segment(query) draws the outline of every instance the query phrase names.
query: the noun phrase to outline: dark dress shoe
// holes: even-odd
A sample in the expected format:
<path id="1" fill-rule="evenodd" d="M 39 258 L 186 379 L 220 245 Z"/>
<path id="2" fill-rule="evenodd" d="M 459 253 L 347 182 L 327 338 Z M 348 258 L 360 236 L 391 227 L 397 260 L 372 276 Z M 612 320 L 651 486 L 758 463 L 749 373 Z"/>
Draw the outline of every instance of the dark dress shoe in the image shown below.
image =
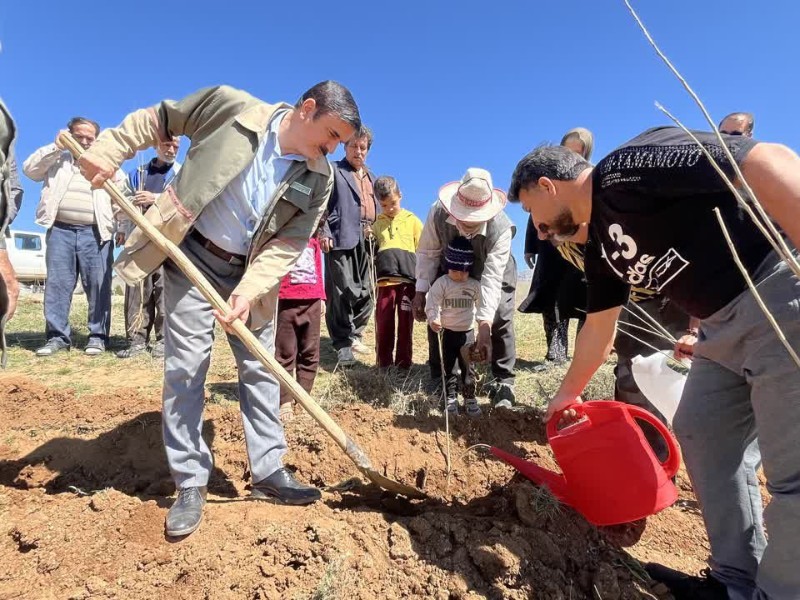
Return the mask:
<path id="1" fill-rule="evenodd" d="M 168 512 L 166 519 L 166 534 L 171 537 L 178 537 L 188 535 L 197 529 L 202 519 L 203 508 L 206 501 L 206 487 L 187 487 L 179 490 L 177 498 Z"/>
<path id="2" fill-rule="evenodd" d="M 686 574 L 656 563 L 646 563 L 645 570 L 652 579 L 665 585 L 676 600 L 728 600 L 729 596 L 725 585 L 714 577 L 708 569 L 704 569 L 699 577 Z"/>
<path id="3" fill-rule="evenodd" d="M 321 491 L 315 487 L 304 485 L 297 481 L 291 473 L 282 467 L 266 478 L 252 485 L 251 497 L 255 499 L 271 499 L 284 504 L 295 505 L 303 505 L 313 503 L 321 498 Z"/>

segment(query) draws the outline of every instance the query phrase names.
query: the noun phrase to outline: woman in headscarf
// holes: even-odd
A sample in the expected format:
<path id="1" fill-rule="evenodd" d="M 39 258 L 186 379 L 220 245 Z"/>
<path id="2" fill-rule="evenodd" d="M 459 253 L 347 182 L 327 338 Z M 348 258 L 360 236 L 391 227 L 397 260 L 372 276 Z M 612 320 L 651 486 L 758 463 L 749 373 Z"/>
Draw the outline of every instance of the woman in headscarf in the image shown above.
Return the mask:
<path id="1" fill-rule="evenodd" d="M 525 242 L 525 259 L 530 266 L 535 259 L 535 266 L 529 294 L 519 307 L 519 311 L 525 313 L 541 313 L 547 344 L 547 351 L 544 362 L 533 369 L 542 370 L 547 368 L 548 364 L 561 364 L 568 359 L 568 332 L 569 320 L 573 318 L 578 319 L 578 327 L 581 327 L 585 319 L 586 297 L 586 283 L 583 273 L 563 258 L 551 241 L 539 240 L 532 220 L 528 219 Z M 589 160 L 593 149 L 593 136 L 589 130 L 578 127 L 568 131 L 561 140 L 561 145 L 569 148 Z"/>

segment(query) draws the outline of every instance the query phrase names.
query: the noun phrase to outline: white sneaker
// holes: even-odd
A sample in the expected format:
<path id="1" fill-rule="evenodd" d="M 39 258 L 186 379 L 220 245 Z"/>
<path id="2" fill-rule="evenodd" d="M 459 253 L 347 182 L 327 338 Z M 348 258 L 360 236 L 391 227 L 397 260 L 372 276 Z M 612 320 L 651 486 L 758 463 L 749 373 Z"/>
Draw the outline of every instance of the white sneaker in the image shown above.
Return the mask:
<path id="1" fill-rule="evenodd" d="M 356 361 L 351 348 L 349 347 L 345 347 L 340 349 L 339 349 L 337 353 L 339 366 L 345 367 L 354 365 Z"/>
<path id="2" fill-rule="evenodd" d="M 356 353 L 363 354 L 368 354 L 372 353 L 372 349 L 364 344 L 359 340 L 354 340 L 351 345 L 351 350 Z"/>

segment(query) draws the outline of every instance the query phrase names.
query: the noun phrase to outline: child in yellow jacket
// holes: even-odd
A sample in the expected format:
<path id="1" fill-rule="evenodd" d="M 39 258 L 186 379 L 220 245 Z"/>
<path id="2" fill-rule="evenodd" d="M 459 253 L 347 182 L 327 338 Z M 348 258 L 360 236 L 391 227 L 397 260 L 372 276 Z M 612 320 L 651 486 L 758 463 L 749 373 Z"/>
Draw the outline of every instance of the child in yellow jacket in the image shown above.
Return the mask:
<path id="1" fill-rule="evenodd" d="M 378 288 L 376 314 L 377 342 L 377 363 L 380 368 L 387 368 L 393 364 L 404 369 L 410 368 L 412 361 L 412 338 L 414 317 L 411 308 L 415 292 L 416 252 L 423 226 L 419 218 L 409 211 L 400 207 L 402 195 L 394 177 L 382 176 L 375 181 L 374 192 L 382 210 L 373 227 L 377 248 L 375 259 Z"/>

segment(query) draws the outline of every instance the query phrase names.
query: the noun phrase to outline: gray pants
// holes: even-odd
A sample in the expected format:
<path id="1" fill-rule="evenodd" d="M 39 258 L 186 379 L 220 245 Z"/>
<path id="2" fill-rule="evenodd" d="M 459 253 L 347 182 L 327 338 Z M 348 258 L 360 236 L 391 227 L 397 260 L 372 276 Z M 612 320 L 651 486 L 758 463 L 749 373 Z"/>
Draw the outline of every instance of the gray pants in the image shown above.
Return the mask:
<path id="1" fill-rule="evenodd" d="M 367 325 L 373 306 L 371 285 L 369 273 L 369 261 L 372 260 L 366 248 L 366 244 L 362 239 L 352 250 L 332 250 L 325 255 L 325 288 L 327 303 L 325 316 L 327 328 L 333 347 L 337 350 L 346 347 L 350 347 L 353 341 L 360 340 Z"/>
<path id="2" fill-rule="evenodd" d="M 168 462 L 177 488 L 207 485 L 213 465 L 212 454 L 201 434 L 204 399 L 204 387 L 214 336 L 214 319 L 211 306 L 174 264 L 168 261 L 164 266 L 165 328 L 165 370 L 163 392 L 163 434 Z M 235 336 L 227 336 L 236 361 L 239 378 L 239 400 L 247 449 L 253 482 L 261 481 L 282 466 L 282 458 L 286 451 L 283 427 L 279 419 L 279 384 Z M 244 267 L 227 264 L 187 237 L 180 247 L 203 273 L 226 300 L 243 275 Z M 274 352 L 274 322 L 255 333 L 261 343 Z"/>
<path id="3" fill-rule="evenodd" d="M 711 565 L 714 575 L 726 584 L 731 600 L 769 599 L 800 599 L 800 371 L 777 337 L 748 290 L 702 323 L 700 338 L 694 350 L 694 360 L 673 425 L 703 514 L 711 546 Z M 795 350 L 800 350 L 800 282 L 773 254 L 762 264 L 755 279 L 760 294 Z M 762 524 L 762 503 L 757 481 L 758 452 L 756 441 L 760 447 L 771 502 L 763 513 L 770 538 L 767 546 Z"/>

